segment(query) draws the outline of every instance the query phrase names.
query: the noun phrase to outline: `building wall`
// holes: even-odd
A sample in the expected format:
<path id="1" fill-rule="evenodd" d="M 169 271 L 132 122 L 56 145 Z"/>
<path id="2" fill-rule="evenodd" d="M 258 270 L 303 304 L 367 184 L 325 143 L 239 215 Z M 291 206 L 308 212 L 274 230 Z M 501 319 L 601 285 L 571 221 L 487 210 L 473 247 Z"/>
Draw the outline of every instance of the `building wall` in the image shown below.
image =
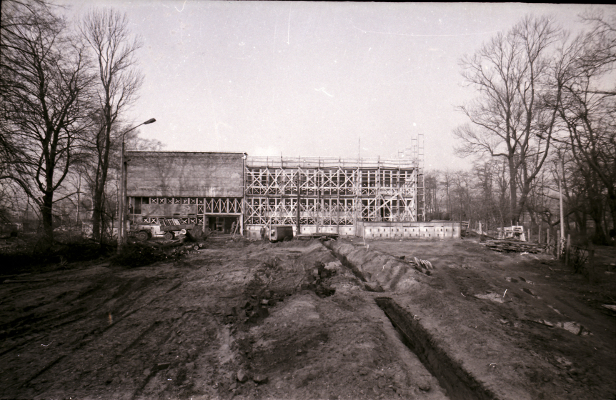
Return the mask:
<path id="1" fill-rule="evenodd" d="M 143 152 L 129 151 L 127 155 L 127 195 L 129 199 L 129 211 L 128 220 L 133 223 L 159 224 L 163 225 L 173 223 L 201 225 L 205 228 L 211 225 L 217 227 L 221 218 L 224 223 L 222 228 L 227 231 L 232 219 L 241 226 L 242 220 L 244 153 L 166 152 Z"/>
<path id="2" fill-rule="evenodd" d="M 127 152 L 127 194 L 130 199 L 130 220 L 137 223 L 159 223 L 166 218 L 180 218 L 181 223 L 206 225 L 217 218 L 235 218 L 248 237 L 258 238 L 261 226 L 271 224 L 297 225 L 297 207 L 299 203 L 301 234 L 324 233 L 337 233 L 343 236 L 357 236 L 371 239 L 404 238 L 460 238 L 460 223 L 445 222 L 431 223 L 417 221 L 423 218 L 423 204 L 419 194 L 424 189 L 420 168 L 411 160 L 388 161 L 317 159 L 306 158 L 267 160 L 247 157 L 242 153 L 148 152 Z"/>
<path id="3" fill-rule="evenodd" d="M 363 221 L 358 223 L 356 231 L 356 236 L 363 237 L 367 239 L 397 239 L 412 238 L 433 239 L 460 238 L 461 232 L 461 226 L 460 222 L 447 221 L 431 222 L 365 222 Z"/>
<path id="4" fill-rule="evenodd" d="M 385 221 L 375 222 L 371 222 L 359 221 L 356 226 L 323 226 L 319 227 L 318 233 L 336 233 L 342 236 L 353 236 L 364 237 L 371 240 L 402 239 L 459 239 L 461 234 L 461 226 L 460 222 L 447 221 L 445 222 L 389 222 Z M 260 225 L 250 225 L 246 227 L 246 237 L 253 239 L 260 239 Z M 316 226 L 301 226 L 301 234 L 312 234 L 317 233 Z M 296 236 L 296 226 L 293 226 L 294 234 Z"/>
<path id="5" fill-rule="evenodd" d="M 127 197 L 163 197 L 184 198 L 197 197 L 220 198 L 243 198 L 243 153 L 165 152 L 148 152 L 128 151 L 127 156 Z"/>
<path id="6" fill-rule="evenodd" d="M 355 236 L 355 226 L 319 226 L 318 233 L 328 233 L 337 234 L 341 236 Z M 250 239 L 260 239 L 260 230 L 262 225 L 246 225 L 245 228 L 245 236 Z M 313 234 L 317 233 L 317 228 L 315 225 L 302 225 L 301 228 L 301 234 L 307 235 L 308 234 Z M 293 225 L 294 236 L 297 236 L 297 229 L 296 225 Z"/>

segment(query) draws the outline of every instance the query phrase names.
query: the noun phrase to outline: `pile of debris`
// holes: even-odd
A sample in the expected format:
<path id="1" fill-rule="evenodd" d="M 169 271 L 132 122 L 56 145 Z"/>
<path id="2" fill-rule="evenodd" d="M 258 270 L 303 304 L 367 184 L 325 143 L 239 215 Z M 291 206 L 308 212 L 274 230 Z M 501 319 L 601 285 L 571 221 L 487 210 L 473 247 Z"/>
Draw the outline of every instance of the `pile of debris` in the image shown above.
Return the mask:
<path id="1" fill-rule="evenodd" d="M 134 267 L 146 266 L 159 261 L 166 261 L 178 259 L 191 251 L 199 250 L 205 247 L 203 242 L 198 243 L 191 241 L 186 237 L 182 237 L 179 239 L 166 242 L 135 242 L 126 244 L 120 253 L 111 258 L 112 264 L 121 266 Z"/>
<path id="2" fill-rule="evenodd" d="M 413 266 L 413 268 L 419 272 L 423 273 L 427 275 L 431 275 L 431 271 L 430 270 L 434 269 L 430 261 L 426 260 L 418 259 L 417 257 L 413 257 L 413 260 L 406 260 L 406 258 L 403 254 L 403 256 L 399 256 L 399 259 L 402 260 L 406 261 L 408 263 Z"/>
<path id="3" fill-rule="evenodd" d="M 335 289 L 330 287 L 324 283 L 324 280 L 336 274 L 335 269 L 327 268 L 321 261 L 316 261 L 314 267 L 306 271 L 304 276 L 300 282 L 303 290 L 309 290 L 314 291 L 316 295 L 322 298 L 330 296 L 335 293 Z"/>
<path id="4" fill-rule="evenodd" d="M 431 274 L 430 270 L 434 269 L 430 261 L 418 259 L 417 257 L 414 257 L 414 268 L 418 271 L 427 275 L 431 275 Z"/>
<path id="5" fill-rule="evenodd" d="M 514 240 L 503 240 L 495 239 L 493 240 L 486 240 L 484 243 L 487 247 L 495 251 L 502 252 L 523 252 L 536 254 L 544 251 L 544 246 L 539 245 L 539 244 L 522 241 Z"/>

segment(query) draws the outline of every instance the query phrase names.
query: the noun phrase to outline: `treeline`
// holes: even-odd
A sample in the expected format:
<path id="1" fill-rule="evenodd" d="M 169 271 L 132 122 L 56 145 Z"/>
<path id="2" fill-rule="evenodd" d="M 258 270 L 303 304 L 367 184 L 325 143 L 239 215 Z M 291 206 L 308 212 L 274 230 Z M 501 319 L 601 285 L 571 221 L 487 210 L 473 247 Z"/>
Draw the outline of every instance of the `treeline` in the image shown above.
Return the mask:
<path id="1" fill-rule="evenodd" d="M 159 143 L 140 140 L 134 130 L 124 135 L 135 122 L 126 120 L 126 111 L 136 101 L 144 78 L 137 65 L 136 53 L 141 46 L 141 40 L 130 32 L 127 16 L 112 9 L 92 9 L 75 21 L 68 21 L 63 9 L 42 0 L 7 0 L 2 3 L 0 37 L 0 216 L 0 222 L 32 220 L 40 221 L 45 243 L 52 244 L 60 208 L 78 221 L 80 212 L 92 214 L 94 239 L 102 240 L 109 234 L 112 220 L 117 217 L 117 178 L 119 167 L 119 152 L 123 139 L 133 146 L 149 148 L 161 147 Z"/>
<path id="2" fill-rule="evenodd" d="M 426 177 L 427 201 L 431 213 L 447 212 L 452 219 L 481 221 L 490 227 L 526 224 L 536 232 L 555 229 L 561 223 L 559 213 L 559 194 L 562 187 L 564 210 L 564 224 L 567 230 L 583 238 L 590 237 L 597 243 L 608 243 L 616 225 L 616 15 L 605 15 L 595 11 L 590 11 L 580 16 L 581 32 L 569 32 L 548 17 L 526 17 L 507 32 L 499 33 L 471 55 L 465 56 L 460 62 L 465 81 L 478 95 L 474 100 L 458 108 L 468 119 L 468 123 L 457 128 L 453 133 L 457 140 L 457 154 L 475 159 L 473 171 L 433 172 Z"/>
<path id="3" fill-rule="evenodd" d="M 490 161 L 479 164 L 475 164 L 471 170 L 428 171 L 425 176 L 426 220 L 445 220 L 468 221 L 472 230 L 480 230 L 489 235 L 497 235 L 497 229 L 512 225 L 510 218 L 510 199 L 507 169 L 505 162 Z M 559 200 L 559 188 L 558 183 L 560 171 L 556 164 L 548 164 L 534 183 L 529 194 L 526 207 L 516 224 L 523 225 L 534 241 L 541 239 L 541 243 L 553 242 L 559 233 L 560 225 Z M 609 210 L 606 193 L 596 201 L 603 204 L 589 203 L 588 196 L 579 193 L 584 187 L 573 181 L 562 185 L 565 227 L 577 243 L 590 239 L 599 244 L 609 243 L 610 231 L 613 227 Z M 596 209 L 603 210 L 597 214 Z M 572 173 L 566 169 L 567 174 Z"/>

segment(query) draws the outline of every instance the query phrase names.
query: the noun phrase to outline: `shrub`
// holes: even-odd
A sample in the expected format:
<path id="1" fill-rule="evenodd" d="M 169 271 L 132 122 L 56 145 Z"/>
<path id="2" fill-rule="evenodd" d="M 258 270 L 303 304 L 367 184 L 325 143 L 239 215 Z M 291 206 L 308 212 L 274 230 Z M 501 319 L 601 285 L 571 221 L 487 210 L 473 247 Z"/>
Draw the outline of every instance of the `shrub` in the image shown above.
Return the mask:
<path id="1" fill-rule="evenodd" d="M 41 270 L 44 266 L 45 269 L 63 267 L 68 263 L 73 262 L 81 262 L 93 260 L 103 257 L 106 257 L 115 250 L 115 244 L 103 243 L 98 243 L 91 240 L 78 238 L 65 242 L 57 242 L 49 247 L 45 247 L 41 246 L 41 238 L 36 235 L 25 240 L 19 239 L 10 242 L 4 247 L 0 253 L 0 273 L 5 274 L 25 273 L 34 269 Z"/>

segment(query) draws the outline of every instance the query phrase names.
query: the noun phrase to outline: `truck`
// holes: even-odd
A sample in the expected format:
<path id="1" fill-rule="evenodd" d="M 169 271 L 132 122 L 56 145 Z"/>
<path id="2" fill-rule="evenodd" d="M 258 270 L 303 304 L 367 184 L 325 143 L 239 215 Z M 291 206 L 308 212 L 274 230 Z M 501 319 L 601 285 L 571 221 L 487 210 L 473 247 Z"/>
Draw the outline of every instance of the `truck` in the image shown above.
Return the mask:
<path id="1" fill-rule="evenodd" d="M 181 234 L 186 234 L 190 231 L 195 236 L 200 236 L 201 228 L 199 225 L 193 224 L 183 224 L 176 218 L 159 218 L 159 224 L 145 223 L 138 223 L 132 224 L 129 234 L 140 241 L 145 241 L 151 238 L 163 238 L 166 240 L 172 240 Z"/>
<path id="2" fill-rule="evenodd" d="M 274 242 L 292 240 L 293 238 L 293 226 L 289 225 L 274 225 L 270 227 L 269 234 L 269 241 Z"/>
<path id="3" fill-rule="evenodd" d="M 498 235 L 498 239 L 514 239 L 522 241 L 526 241 L 526 239 L 523 226 L 509 226 L 511 227 L 497 228 Z"/>

